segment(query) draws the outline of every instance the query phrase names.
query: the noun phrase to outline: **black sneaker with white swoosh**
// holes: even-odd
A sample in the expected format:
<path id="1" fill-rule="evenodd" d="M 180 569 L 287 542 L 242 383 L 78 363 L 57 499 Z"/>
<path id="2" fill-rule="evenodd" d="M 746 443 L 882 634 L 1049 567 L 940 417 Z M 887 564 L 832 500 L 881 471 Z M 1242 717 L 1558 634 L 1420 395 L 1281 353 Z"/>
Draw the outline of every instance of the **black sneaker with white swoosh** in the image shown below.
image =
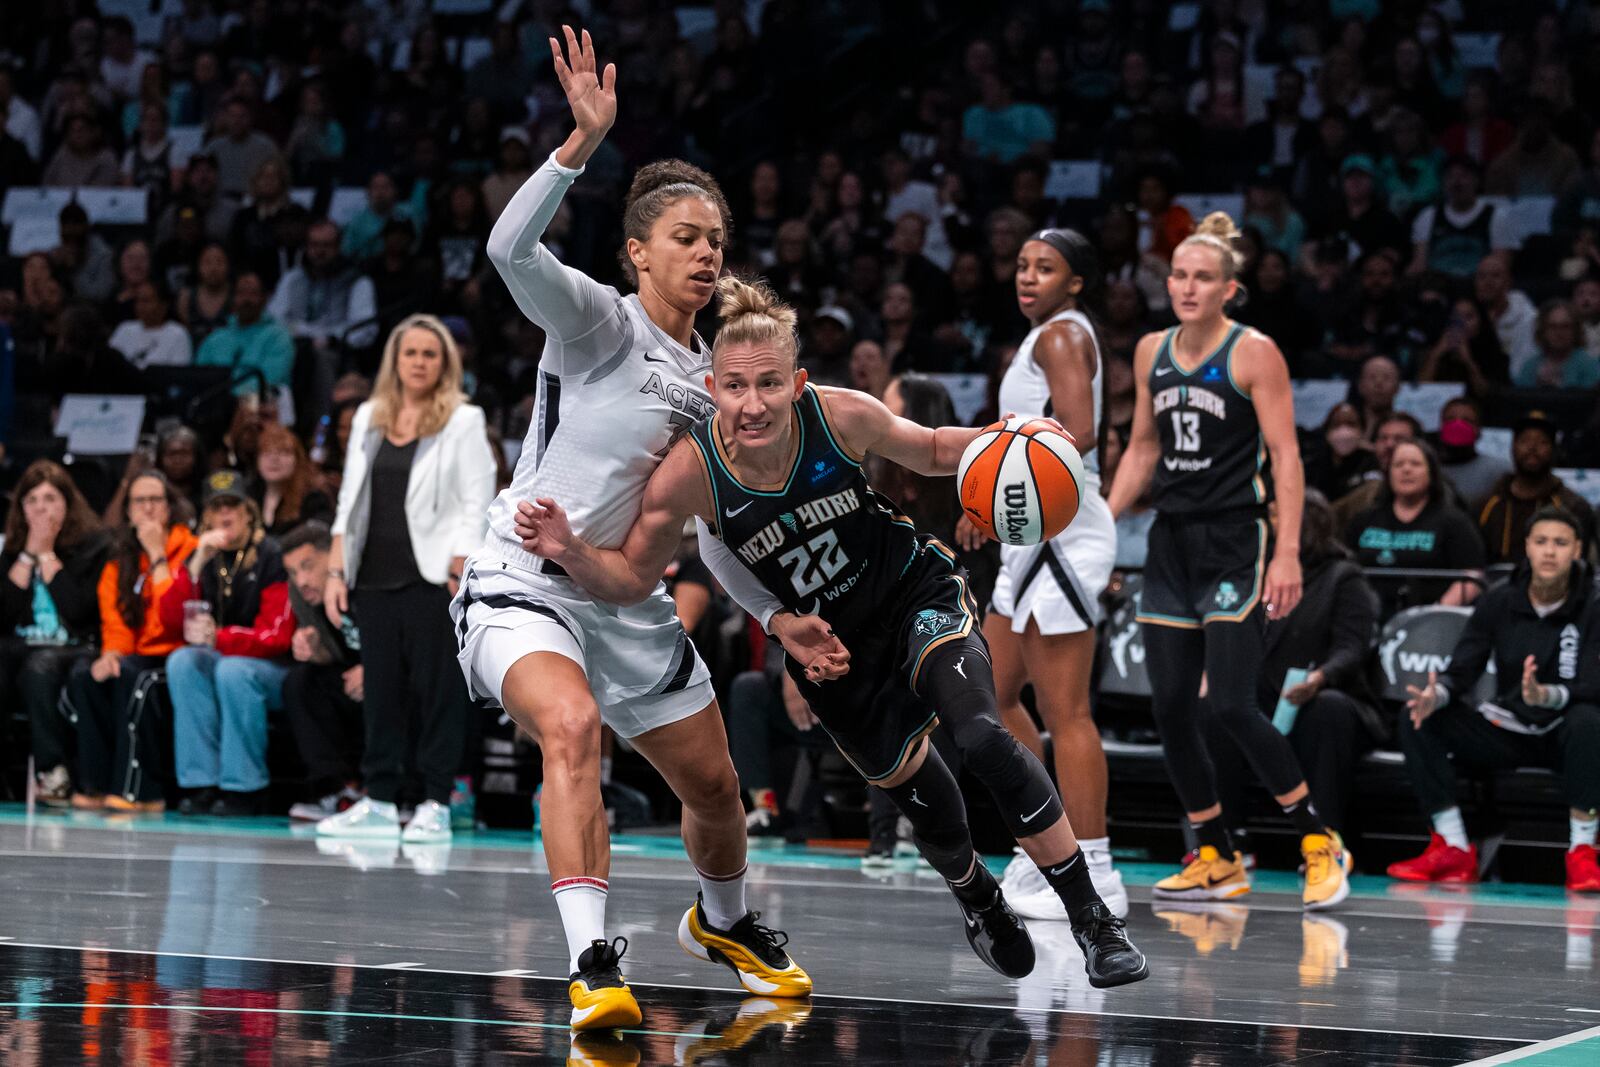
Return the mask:
<path id="1" fill-rule="evenodd" d="M 1126 934 L 1126 923 L 1117 917 L 1101 902 L 1069 915 L 1073 935 L 1084 955 L 1086 973 L 1093 988 L 1108 988 L 1140 981 L 1148 976 L 1148 964 L 1142 952 L 1133 945 Z"/>
<path id="2" fill-rule="evenodd" d="M 1008 978 L 1023 978 L 1033 971 L 1036 957 L 1033 943 L 1025 925 L 1005 900 L 997 886 L 993 903 L 983 909 L 972 907 L 956 898 L 962 911 L 967 939 L 976 955 L 995 971 Z"/>

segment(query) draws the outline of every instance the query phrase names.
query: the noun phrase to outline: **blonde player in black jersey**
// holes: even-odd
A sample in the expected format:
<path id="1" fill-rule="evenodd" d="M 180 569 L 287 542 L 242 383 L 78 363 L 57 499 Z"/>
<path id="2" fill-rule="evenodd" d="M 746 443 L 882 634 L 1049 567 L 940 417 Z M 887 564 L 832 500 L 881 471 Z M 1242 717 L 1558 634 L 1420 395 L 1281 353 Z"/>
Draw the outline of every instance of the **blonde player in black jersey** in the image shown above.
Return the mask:
<path id="1" fill-rule="evenodd" d="M 812 387 L 798 366 L 794 313 L 765 286 L 725 277 L 719 284 L 722 319 L 706 384 L 717 404 L 716 415 L 696 425 L 651 476 L 637 520 L 619 550 L 599 550 L 573 534 L 561 505 L 547 497 L 519 504 L 518 532 L 527 550 L 558 562 L 597 597 L 625 604 L 645 594 L 673 555 L 685 518 L 697 515 L 729 552 L 708 555 L 707 563 L 745 608 L 764 620 L 791 653 L 790 673 L 825 731 L 864 778 L 884 790 L 913 825 L 918 848 L 947 881 L 961 908 L 969 942 L 982 960 L 1007 977 L 1026 976 L 1036 960 L 1029 935 L 973 849 L 960 789 L 926 736 L 943 720 L 968 769 L 989 788 L 1006 823 L 1063 903 L 1093 986 L 1118 986 L 1145 978 L 1148 964 L 1095 890 L 1059 796 L 1041 764 L 999 724 L 989 658 L 966 579 L 950 548 L 918 530 L 895 506 L 869 487 L 860 466 L 871 453 L 926 475 L 949 475 L 979 430 L 955 427 L 928 428 L 898 417 L 865 392 Z M 790 642 L 790 628 L 819 619 L 830 626 L 849 654 L 847 673 L 820 670 L 808 650 Z M 883 698 L 907 689 L 922 699 L 916 704 Z M 691 911 L 679 939 L 693 938 L 697 916 Z"/>
<path id="2" fill-rule="evenodd" d="M 1304 489 L 1287 367 L 1274 341 L 1227 318 L 1225 308 L 1239 293 L 1237 229 L 1226 213 L 1209 214 L 1173 254 L 1167 286 L 1179 327 L 1142 338 L 1135 352 L 1136 404 L 1132 434 L 1117 471 L 1109 502 L 1118 515 L 1151 487 L 1157 518 L 1151 530 L 1140 612 L 1156 718 L 1170 775 L 1199 842 L 1198 856 L 1179 873 L 1158 883 L 1152 894 L 1161 899 L 1222 900 L 1248 894 L 1250 880 L 1222 822 L 1211 759 L 1203 742 L 1201 686 L 1207 684 L 1206 706 L 1231 734 L 1299 832 L 1306 868 L 1302 902 L 1307 909 L 1329 908 L 1347 897 L 1350 859 L 1340 839 L 1317 815 L 1291 745 L 1260 710 L 1256 695 L 1266 619 L 1287 617 L 1301 598 L 1299 539 Z M 1277 499 L 1276 546 L 1269 528 L 1267 507 Z"/>

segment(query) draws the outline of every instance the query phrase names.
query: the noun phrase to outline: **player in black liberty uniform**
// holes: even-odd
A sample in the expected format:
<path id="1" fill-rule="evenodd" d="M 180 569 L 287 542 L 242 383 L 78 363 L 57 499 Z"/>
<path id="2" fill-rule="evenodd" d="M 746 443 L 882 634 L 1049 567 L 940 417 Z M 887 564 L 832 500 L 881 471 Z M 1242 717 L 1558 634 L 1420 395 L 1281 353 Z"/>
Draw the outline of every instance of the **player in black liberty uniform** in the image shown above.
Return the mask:
<path id="1" fill-rule="evenodd" d="M 1295 434 L 1288 371 L 1273 341 L 1228 319 L 1223 310 L 1237 292 L 1236 230 L 1227 215 L 1213 212 L 1174 252 L 1168 286 L 1179 327 L 1143 338 L 1135 356 L 1136 405 L 1133 431 L 1110 494 L 1111 512 L 1119 515 L 1149 487 L 1158 516 L 1151 530 L 1139 613 L 1151 677 L 1153 707 L 1170 775 L 1200 843 L 1195 858 L 1183 871 L 1158 883 L 1152 895 L 1164 899 L 1221 900 L 1249 893 L 1250 880 L 1222 822 L 1212 763 L 1203 741 L 1200 688 L 1205 679 L 1208 707 L 1236 741 L 1299 831 L 1307 869 L 1302 901 L 1308 909 L 1328 908 L 1347 897 L 1350 856 L 1317 814 L 1290 744 L 1262 712 L 1255 693 L 1263 659 L 1266 619 L 1286 617 L 1300 599 L 1299 536 L 1304 484 Z M 1278 509 L 1275 549 L 1267 509 L 1275 495 Z"/>
<path id="2" fill-rule="evenodd" d="M 1008 977 L 1025 976 L 1035 964 L 1031 939 L 973 849 L 960 788 L 925 736 L 942 719 L 969 767 L 990 789 L 1007 824 L 1064 903 L 1092 985 L 1106 988 L 1146 977 L 1147 963 L 1095 890 L 1060 799 L 1043 766 L 1004 729 L 997 714 L 990 661 L 966 578 L 949 547 L 926 535 L 867 483 L 860 466 L 870 451 L 928 476 L 951 474 L 978 429 L 928 428 L 898 417 L 866 393 L 810 387 L 796 364 L 795 315 L 765 287 L 725 277 L 719 284 L 724 324 L 713 347 L 713 371 L 707 382 L 719 410 L 677 444 L 647 484 L 639 518 L 619 550 L 599 550 L 572 536 L 561 507 L 549 498 L 519 505 L 518 531 L 529 551 L 560 562 L 570 576 L 601 599 L 627 603 L 652 590 L 679 543 L 683 522 L 692 514 L 708 524 L 719 548 L 704 561 L 747 609 L 763 621 L 789 652 L 789 669 L 821 724 L 862 776 L 885 791 L 913 824 L 918 847 L 951 886 L 964 914 L 968 940 L 984 962 Z M 907 686 L 932 713 L 911 702 L 880 697 Z"/>

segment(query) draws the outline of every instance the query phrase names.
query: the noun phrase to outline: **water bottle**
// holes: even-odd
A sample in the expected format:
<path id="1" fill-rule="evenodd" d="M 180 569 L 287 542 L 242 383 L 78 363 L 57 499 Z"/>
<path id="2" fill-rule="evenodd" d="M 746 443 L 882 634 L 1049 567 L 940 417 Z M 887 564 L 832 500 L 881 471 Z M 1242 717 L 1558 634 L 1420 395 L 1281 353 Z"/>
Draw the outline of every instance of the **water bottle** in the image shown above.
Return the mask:
<path id="1" fill-rule="evenodd" d="M 325 464 L 329 457 L 329 452 L 327 443 L 329 431 L 331 426 L 331 415 L 324 414 L 318 421 L 309 453 L 309 458 L 312 463 L 318 466 Z"/>

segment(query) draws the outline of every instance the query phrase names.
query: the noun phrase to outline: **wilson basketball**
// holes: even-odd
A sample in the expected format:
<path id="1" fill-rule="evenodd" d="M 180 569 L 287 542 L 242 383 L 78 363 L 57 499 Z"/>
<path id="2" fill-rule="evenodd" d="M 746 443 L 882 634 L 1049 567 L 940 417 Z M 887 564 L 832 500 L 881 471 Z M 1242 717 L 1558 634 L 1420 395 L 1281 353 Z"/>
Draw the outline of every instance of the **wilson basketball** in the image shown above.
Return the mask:
<path id="1" fill-rule="evenodd" d="M 1015 417 L 986 426 L 964 451 L 957 471 L 959 500 L 965 514 L 981 532 L 1003 544 L 1018 546 L 1033 545 L 1056 536 L 1067 527 L 1078 511 L 1085 472 L 1074 440 L 1045 419 Z"/>

